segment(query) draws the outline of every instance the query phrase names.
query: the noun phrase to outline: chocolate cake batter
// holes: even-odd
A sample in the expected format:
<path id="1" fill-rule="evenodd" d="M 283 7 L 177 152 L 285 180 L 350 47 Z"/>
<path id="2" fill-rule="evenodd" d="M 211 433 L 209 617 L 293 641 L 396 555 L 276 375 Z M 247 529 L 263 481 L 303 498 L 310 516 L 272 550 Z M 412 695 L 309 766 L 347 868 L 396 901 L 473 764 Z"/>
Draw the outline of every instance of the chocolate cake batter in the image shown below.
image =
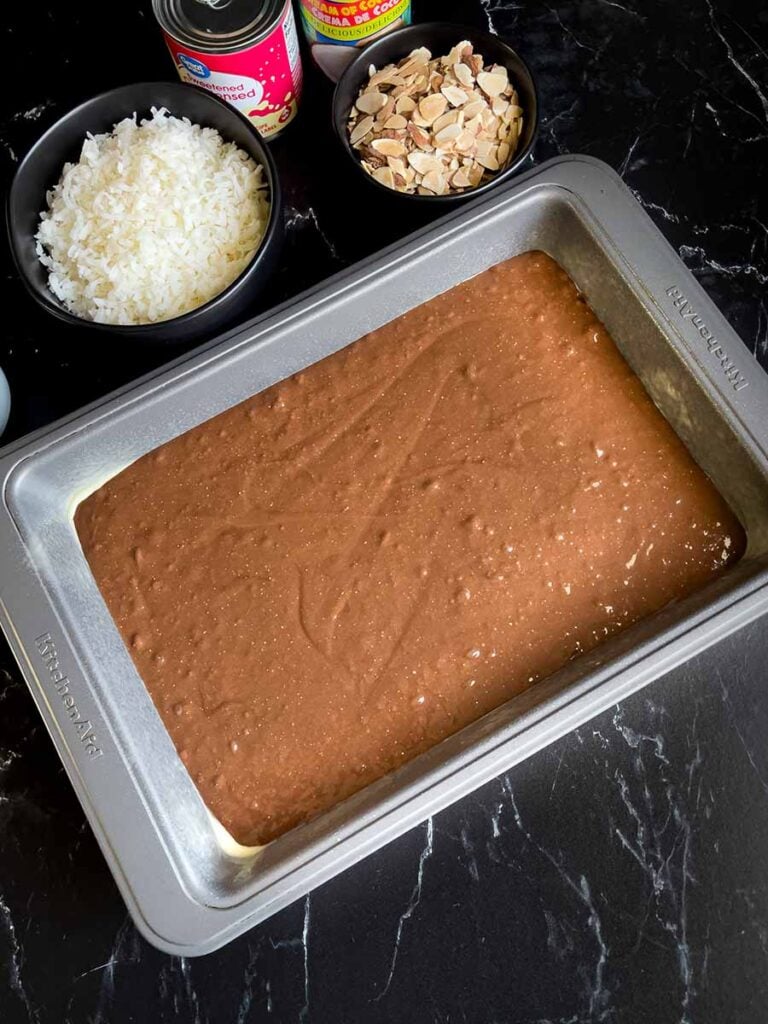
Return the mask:
<path id="1" fill-rule="evenodd" d="M 95 578 L 178 750 L 213 814 L 242 844 L 263 843 L 330 807 L 630 624 L 702 585 L 743 553 L 743 530 L 675 436 L 565 273 L 541 252 L 511 259 L 419 307 L 335 355 L 224 413 L 138 461 L 91 495 L 77 510 L 76 526 Z"/>

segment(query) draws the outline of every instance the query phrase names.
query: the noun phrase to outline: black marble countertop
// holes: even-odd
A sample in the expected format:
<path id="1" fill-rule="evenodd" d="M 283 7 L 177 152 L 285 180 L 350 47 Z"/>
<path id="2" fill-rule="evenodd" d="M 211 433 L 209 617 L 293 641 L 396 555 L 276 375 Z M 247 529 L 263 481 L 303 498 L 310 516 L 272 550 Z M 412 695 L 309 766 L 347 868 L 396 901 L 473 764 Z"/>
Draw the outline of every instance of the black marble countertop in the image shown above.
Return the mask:
<path id="1" fill-rule="evenodd" d="M 162 955 L 138 938 L 7 648 L 0 657 L 0 1021 L 47 1024 L 205 1022 L 556 1024 L 605 1021 L 656 1024 L 764 1024 L 768 1017 L 768 630 L 758 621 L 404 836 L 219 952 L 195 961 Z M 757 357 L 768 367 L 768 208 L 765 181 L 768 144 L 768 9 L 758 0 L 546 0 L 413 0 L 418 20 L 443 17 L 486 26 L 514 43 L 537 74 L 543 117 L 536 160 L 571 151 L 601 157 L 618 171 Z M 71 106 L 107 88 L 133 80 L 174 76 L 148 3 L 11 3 L 4 12 L 0 147 L 4 184 L 35 137 Z M 328 115 L 331 88 L 311 74 L 301 120 L 273 146 L 285 183 L 289 232 L 284 262 L 268 300 L 288 297 L 420 225 L 411 208 L 394 218 L 355 177 L 332 143 Z M 38 427 L 160 364 L 163 353 L 140 357 L 106 341 L 95 353 L 35 309 L 2 252 L 5 319 L 0 355 L 15 402 L 6 441 Z"/>

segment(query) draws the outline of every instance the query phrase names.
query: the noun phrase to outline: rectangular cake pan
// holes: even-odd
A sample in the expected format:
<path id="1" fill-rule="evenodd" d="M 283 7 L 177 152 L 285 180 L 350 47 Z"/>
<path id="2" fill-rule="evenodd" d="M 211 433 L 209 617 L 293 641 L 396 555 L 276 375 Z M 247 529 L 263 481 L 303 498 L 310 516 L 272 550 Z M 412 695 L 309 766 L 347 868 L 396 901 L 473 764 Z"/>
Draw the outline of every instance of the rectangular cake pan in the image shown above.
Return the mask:
<path id="1" fill-rule="evenodd" d="M 554 160 L 228 335 L 214 345 L 0 452 L 0 614 L 6 635 L 137 926 L 154 946 L 193 956 L 213 950 L 432 814 L 768 609 L 768 379 L 618 177 L 607 167 L 586 157 Z M 139 456 L 354 340 L 417 305 L 514 254 L 541 248 L 558 260 L 583 292 L 667 419 L 735 510 L 747 531 L 748 547 L 744 560 L 693 597 L 669 606 L 307 825 L 302 825 L 255 853 L 227 845 L 187 775 L 85 563 L 71 519 L 77 501 Z"/>

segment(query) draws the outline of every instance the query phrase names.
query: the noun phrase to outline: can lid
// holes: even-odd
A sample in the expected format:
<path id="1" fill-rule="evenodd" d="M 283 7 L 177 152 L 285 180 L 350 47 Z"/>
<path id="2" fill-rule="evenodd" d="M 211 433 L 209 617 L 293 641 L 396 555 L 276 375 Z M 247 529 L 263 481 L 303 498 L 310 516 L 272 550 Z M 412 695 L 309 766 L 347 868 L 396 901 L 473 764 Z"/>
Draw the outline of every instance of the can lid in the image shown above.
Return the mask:
<path id="1" fill-rule="evenodd" d="M 270 27 L 280 9 L 280 0 L 197 0 L 154 0 L 153 6 L 160 25 L 180 40 L 194 45 L 202 43 L 216 50 L 224 51 L 238 43 L 243 43 L 258 36 L 262 32 Z"/>

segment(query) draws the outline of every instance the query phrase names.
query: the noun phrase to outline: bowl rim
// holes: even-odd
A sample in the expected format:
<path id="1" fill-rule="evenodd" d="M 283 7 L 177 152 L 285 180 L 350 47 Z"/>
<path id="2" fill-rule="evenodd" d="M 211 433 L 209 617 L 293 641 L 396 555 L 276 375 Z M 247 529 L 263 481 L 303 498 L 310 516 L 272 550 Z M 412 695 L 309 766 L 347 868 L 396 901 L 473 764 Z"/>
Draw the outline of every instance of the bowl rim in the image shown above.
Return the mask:
<path id="1" fill-rule="evenodd" d="M 84 326 L 89 329 L 147 338 L 158 330 L 170 326 L 193 325 L 198 318 L 224 304 L 240 288 L 278 232 L 280 212 L 282 208 L 282 192 L 276 164 L 266 142 L 244 114 L 214 94 L 190 84 L 179 81 L 155 81 L 129 83 L 98 93 L 62 114 L 33 142 L 16 169 L 5 202 L 6 231 L 15 268 L 27 291 L 42 308 L 61 321 L 73 326 Z M 191 90 L 232 113 L 246 126 L 256 142 L 261 155 L 260 160 L 269 175 L 270 207 L 269 219 L 263 235 L 250 260 L 233 281 L 206 302 L 177 316 L 142 324 L 117 324 L 105 323 L 78 316 L 66 309 L 47 287 L 43 294 L 31 281 L 22 263 L 16 240 L 16 233 L 12 225 L 15 196 L 28 166 L 37 152 L 47 144 L 51 135 L 68 119 L 84 112 L 90 107 L 103 100 L 147 88 L 160 88 L 187 93 Z M 169 110 L 171 115 L 183 117 L 187 115 Z M 43 195 L 40 210 L 48 205 Z"/>
<path id="2" fill-rule="evenodd" d="M 360 53 L 346 68 L 336 84 L 332 100 L 332 113 L 333 129 L 343 148 L 358 170 L 371 185 L 385 194 L 424 203 L 445 204 L 463 201 L 483 194 L 510 177 L 519 169 L 531 154 L 539 133 L 539 94 L 535 78 L 527 61 L 502 37 L 469 25 L 444 21 L 431 21 L 408 25 L 382 36 L 363 49 Z M 443 31 L 448 28 L 455 31 L 458 38 L 479 38 L 487 41 L 493 46 L 500 46 L 521 65 L 529 80 L 534 102 L 534 119 L 530 138 L 525 147 L 516 153 L 510 163 L 486 182 L 463 192 L 440 195 L 427 195 L 399 192 L 384 185 L 365 172 L 360 160 L 352 150 L 340 112 L 342 85 L 356 74 L 362 66 L 371 64 L 371 51 L 379 44 L 391 43 L 394 39 L 436 30 Z"/>

